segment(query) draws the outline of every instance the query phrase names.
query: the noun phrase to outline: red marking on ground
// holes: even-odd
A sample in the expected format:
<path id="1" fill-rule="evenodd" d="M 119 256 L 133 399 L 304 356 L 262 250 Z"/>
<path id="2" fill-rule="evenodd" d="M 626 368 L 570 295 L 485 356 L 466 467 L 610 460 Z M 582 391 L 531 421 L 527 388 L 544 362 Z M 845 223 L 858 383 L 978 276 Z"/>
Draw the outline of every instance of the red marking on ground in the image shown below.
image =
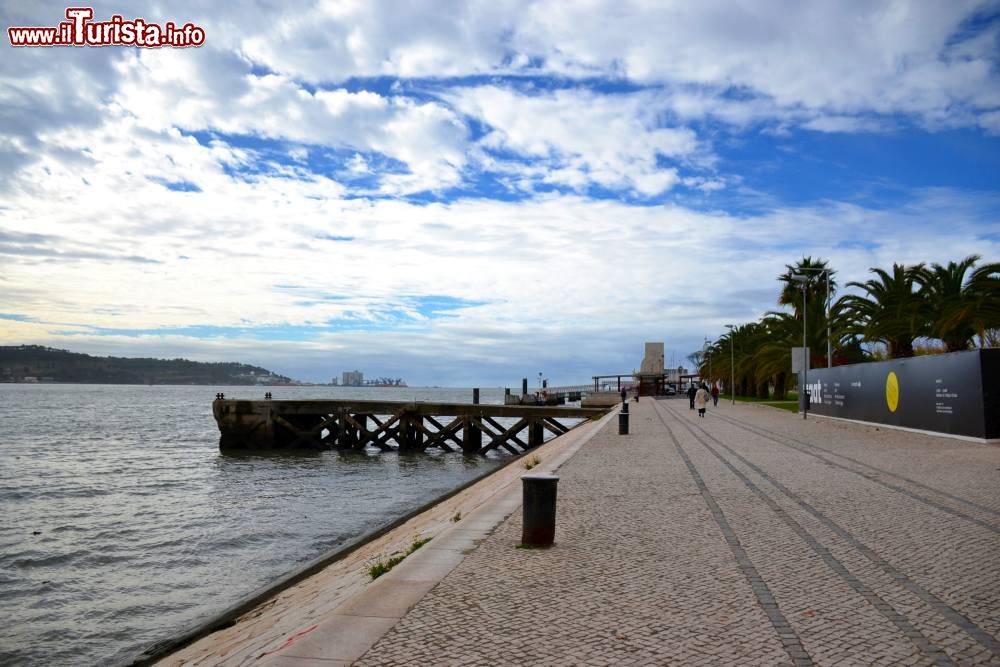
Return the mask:
<path id="1" fill-rule="evenodd" d="M 275 653 L 288 647 L 296 641 L 316 629 L 318 624 L 310 627 L 300 632 L 288 637 L 284 644 L 277 648 L 267 652 L 262 653 L 259 657 L 261 657 Z"/>

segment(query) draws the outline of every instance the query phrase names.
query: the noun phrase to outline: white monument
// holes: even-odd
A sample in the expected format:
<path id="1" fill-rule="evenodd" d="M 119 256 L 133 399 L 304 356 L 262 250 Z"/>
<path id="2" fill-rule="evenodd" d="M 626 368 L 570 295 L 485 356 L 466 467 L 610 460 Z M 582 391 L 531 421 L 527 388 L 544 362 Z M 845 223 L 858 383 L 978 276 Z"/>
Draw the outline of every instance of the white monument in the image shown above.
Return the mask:
<path id="1" fill-rule="evenodd" d="M 645 342 L 645 355 L 641 363 L 640 374 L 662 374 L 664 371 L 664 342 Z"/>

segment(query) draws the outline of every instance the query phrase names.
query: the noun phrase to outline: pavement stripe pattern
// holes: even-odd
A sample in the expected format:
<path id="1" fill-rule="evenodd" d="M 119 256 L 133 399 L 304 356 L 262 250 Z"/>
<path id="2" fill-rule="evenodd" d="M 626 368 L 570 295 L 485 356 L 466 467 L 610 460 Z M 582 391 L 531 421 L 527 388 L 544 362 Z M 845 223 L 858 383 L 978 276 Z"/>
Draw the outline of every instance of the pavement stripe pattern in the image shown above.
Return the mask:
<path id="1" fill-rule="evenodd" d="M 724 446 L 706 433 L 703 429 L 684 424 L 685 428 L 710 452 L 729 469 L 759 498 L 779 516 L 824 562 L 833 571 L 880 613 L 891 622 L 927 657 L 936 665 L 944 665 L 953 666 L 954 664 L 940 648 L 934 645 L 899 612 L 869 588 L 843 565 L 832 553 L 798 523 L 758 486 L 696 433 L 695 428 L 724 448 Z M 770 477 L 738 455 L 730 448 L 725 448 L 767 480 L 772 481 Z M 664 420 L 665 429 L 671 430 Z M 841 531 L 842 535 L 849 538 L 845 531 Z M 790 498 L 795 499 L 793 495 L 785 492 Z M 775 484 L 781 491 L 785 489 Z M 861 545 L 855 541 L 855 545 Z"/>
<path id="2" fill-rule="evenodd" d="M 884 475 L 897 478 L 905 482 L 943 496 L 949 499 L 966 504 L 983 512 L 1000 517 L 1000 512 L 940 490 L 857 460 L 783 435 L 775 432 L 748 425 L 730 418 L 722 417 L 719 418 L 746 430 L 770 438 L 776 442 L 810 455 L 814 456 L 828 465 L 838 467 L 855 473 L 893 490 L 907 495 L 914 499 L 968 521 L 972 522 L 1000 535 L 1000 527 L 966 513 L 939 503 L 928 497 L 914 493 L 896 485 L 890 484 L 870 474 L 866 474 L 835 462 L 810 450 L 819 450 L 848 460 L 860 466 L 870 469 L 877 475 Z"/>
<path id="3" fill-rule="evenodd" d="M 771 476 L 710 434 L 696 425 L 703 436 L 728 452 L 798 505 L 843 539 L 881 569 L 900 585 L 919 597 L 950 622 L 967 633 L 982 646 L 996 655 L 1000 655 L 1000 643 L 981 628 L 933 594 L 919 585 L 841 527 L 813 507 Z M 703 444 L 728 466 L 733 466 L 701 439 Z M 731 469 L 754 489 L 758 488 L 735 468 Z M 927 639 L 920 635 L 918 645 L 927 652 L 922 642 Z M 913 630 L 909 631 L 901 627 L 905 633 L 918 631 Z M 758 495 L 766 498 L 762 492 Z"/>

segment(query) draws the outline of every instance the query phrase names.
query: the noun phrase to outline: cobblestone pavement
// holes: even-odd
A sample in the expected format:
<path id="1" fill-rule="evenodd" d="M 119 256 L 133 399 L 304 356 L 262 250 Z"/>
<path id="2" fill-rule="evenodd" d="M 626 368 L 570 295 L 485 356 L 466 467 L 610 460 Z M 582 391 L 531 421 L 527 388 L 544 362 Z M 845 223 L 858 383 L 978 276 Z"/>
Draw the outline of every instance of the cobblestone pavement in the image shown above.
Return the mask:
<path id="1" fill-rule="evenodd" d="M 560 469 L 556 545 L 546 550 L 519 549 L 521 518 L 519 510 L 482 542 L 355 664 L 360 665 L 450 664 L 463 665 L 1000 665 L 1000 448 L 823 420 L 803 421 L 794 415 L 758 407 L 720 405 L 701 420 L 681 401 L 643 401 L 632 405 L 631 435 L 619 437 L 614 420 Z"/>

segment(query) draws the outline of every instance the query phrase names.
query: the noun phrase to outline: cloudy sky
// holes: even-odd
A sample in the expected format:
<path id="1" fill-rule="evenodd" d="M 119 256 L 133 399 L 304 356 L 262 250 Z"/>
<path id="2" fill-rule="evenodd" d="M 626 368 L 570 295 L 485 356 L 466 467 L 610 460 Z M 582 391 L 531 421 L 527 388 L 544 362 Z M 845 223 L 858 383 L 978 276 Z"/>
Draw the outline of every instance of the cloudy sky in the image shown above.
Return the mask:
<path id="1" fill-rule="evenodd" d="M 204 27 L 205 46 L 185 49 L 25 48 L 0 47 L 0 344 L 38 343 L 99 355 L 176 357 L 253 362 L 303 380 L 324 381 L 356 366 L 370 375 L 402 376 L 412 384 L 511 386 L 541 371 L 556 384 L 585 382 L 591 374 L 630 371 L 639 365 L 643 341 L 663 341 L 675 364 L 733 322 L 747 322 L 776 307 L 778 273 L 804 254 L 829 260 L 843 283 L 893 262 L 944 262 L 974 253 L 1000 260 L 1000 2 L 758 1 L 518 1 L 141 2 L 95 3 L 95 20 L 115 15 Z M 0 7 L 3 26 L 56 26 L 67 6 L 46 2 L 6 0 Z"/>

